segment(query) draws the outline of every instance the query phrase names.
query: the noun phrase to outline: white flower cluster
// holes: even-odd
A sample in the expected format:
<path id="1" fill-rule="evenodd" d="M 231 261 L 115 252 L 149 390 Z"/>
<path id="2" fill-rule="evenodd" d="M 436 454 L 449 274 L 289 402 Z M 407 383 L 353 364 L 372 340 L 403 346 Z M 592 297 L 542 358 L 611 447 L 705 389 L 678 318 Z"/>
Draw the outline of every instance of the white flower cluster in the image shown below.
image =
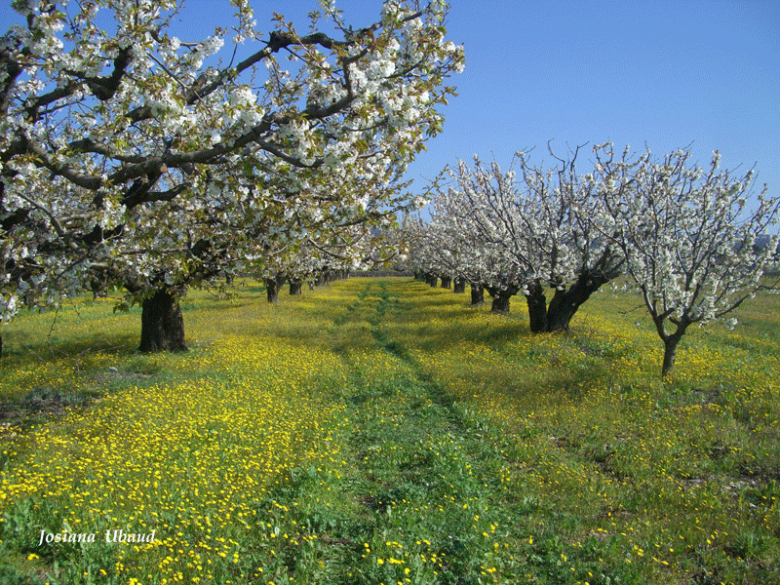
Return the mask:
<path id="1" fill-rule="evenodd" d="M 334 22 L 334 49 L 317 42 L 293 42 L 286 48 L 299 62 L 293 73 L 283 71 L 262 43 L 253 66 L 210 65 L 225 43 L 221 32 L 196 43 L 185 42 L 165 30 L 182 4 L 176 0 L 115 0 L 109 3 L 83 2 L 69 8 L 69 17 L 77 26 L 66 30 L 61 12 L 44 9 L 51 3 L 31 0 L 13 5 L 31 16 L 27 27 L 14 27 L 1 39 L 2 63 L 18 65 L 22 73 L 3 80 L 0 150 L 3 162 L 1 219 L 8 228 L 0 234 L 1 261 L 14 268 L 0 275 L 0 319 L 11 319 L 22 300 L 41 307 L 86 289 L 96 275 L 180 283 L 196 278 L 198 268 L 221 262 L 227 271 L 251 258 L 268 258 L 270 249 L 323 248 L 352 266 L 366 263 L 368 232 L 352 226 L 384 223 L 400 196 L 399 177 L 429 137 L 438 133 L 442 119 L 435 109 L 451 93 L 442 82 L 464 62 L 462 49 L 444 38 L 445 4 L 432 1 L 417 19 L 405 19 L 420 7 L 416 1 L 390 0 L 383 5 L 380 23 L 371 32 L 342 37 L 348 28 L 334 2 L 322 2 L 325 15 Z M 231 0 L 237 11 L 236 43 L 258 38 L 249 0 Z M 299 39 L 290 23 L 282 23 L 278 30 Z M 110 21 L 110 32 L 100 27 Z"/>

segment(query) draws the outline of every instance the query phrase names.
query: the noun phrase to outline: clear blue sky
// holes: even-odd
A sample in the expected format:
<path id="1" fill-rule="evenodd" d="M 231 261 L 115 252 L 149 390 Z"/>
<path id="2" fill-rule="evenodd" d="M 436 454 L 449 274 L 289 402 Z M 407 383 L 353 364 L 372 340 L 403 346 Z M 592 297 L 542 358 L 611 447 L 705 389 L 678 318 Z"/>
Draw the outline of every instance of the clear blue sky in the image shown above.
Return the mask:
<path id="1" fill-rule="evenodd" d="M 549 139 L 557 152 L 565 153 L 567 145 L 613 141 L 620 150 L 627 144 L 640 151 L 646 143 L 657 155 L 691 144 L 696 160 L 705 165 L 714 149 L 720 149 L 723 167 L 747 169 L 755 165 L 759 184 L 767 183 L 773 195 L 780 195 L 780 0 L 558 1 L 554 0 L 452 0 L 448 27 L 449 39 L 466 47 L 466 70 L 449 81 L 458 87 L 459 95 L 443 111 L 446 118 L 444 130 L 410 168 L 414 193 L 422 189 L 424 177 L 434 177 L 443 166 L 475 155 L 507 165 L 515 151 L 536 146 L 534 160 L 549 159 L 545 146 Z M 189 0 L 174 33 L 187 40 L 204 37 L 217 25 L 230 26 L 232 12 L 226 0 Z M 253 1 L 259 30 L 270 30 L 271 11 L 282 13 L 306 31 L 306 12 L 317 8 L 316 0 Z M 336 0 L 350 23 L 359 28 L 378 20 L 382 0 Z M 9 27 L 10 0 L 0 0 L 0 32 Z"/>

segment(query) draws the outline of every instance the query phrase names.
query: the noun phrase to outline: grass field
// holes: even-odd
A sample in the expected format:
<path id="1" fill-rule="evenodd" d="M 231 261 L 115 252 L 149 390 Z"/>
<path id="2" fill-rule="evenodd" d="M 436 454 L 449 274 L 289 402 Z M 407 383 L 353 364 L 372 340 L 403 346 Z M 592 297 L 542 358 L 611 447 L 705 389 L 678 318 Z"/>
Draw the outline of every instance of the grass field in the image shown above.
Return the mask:
<path id="1" fill-rule="evenodd" d="M 405 279 L 345 280 L 268 306 L 261 287 L 248 282 L 229 300 L 205 292 L 191 293 L 182 303 L 190 352 L 183 354 L 137 355 L 140 313 L 112 314 L 113 300 L 77 300 L 54 314 L 25 314 L 3 330 L 4 350 L 0 372 L 0 584 L 104 584 L 471 584 L 488 583 L 635 584 L 780 583 L 780 296 L 761 295 L 737 314 L 741 323 L 733 332 L 718 326 L 693 331 L 682 341 L 674 378 L 660 380 L 662 345 L 635 297 L 604 292 L 595 296 L 576 316 L 568 335 L 531 335 L 521 299 L 513 299 L 512 315 L 500 317 L 466 305 L 468 297 Z M 105 542 L 117 530 L 139 536 L 136 542 Z M 57 534 L 65 541 L 40 544 L 41 538 Z"/>

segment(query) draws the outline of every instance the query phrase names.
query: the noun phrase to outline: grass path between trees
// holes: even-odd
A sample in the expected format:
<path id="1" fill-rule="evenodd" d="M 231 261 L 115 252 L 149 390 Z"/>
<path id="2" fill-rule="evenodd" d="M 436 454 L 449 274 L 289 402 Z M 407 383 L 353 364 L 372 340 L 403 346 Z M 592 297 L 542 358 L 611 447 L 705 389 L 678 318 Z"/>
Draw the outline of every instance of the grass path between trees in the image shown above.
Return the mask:
<path id="1" fill-rule="evenodd" d="M 335 579 L 345 583 L 473 583 L 492 581 L 511 567 L 516 570 L 520 563 L 514 559 L 517 534 L 507 541 L 508 534 L 517 532 L 507 523 L 506 510 L 501 508 L 503 495 L 496 471 L 504 463 L 501 454 L 485 441 L 480 426 L 466 420 L 446 390 L 424 375 L 412 356 L 389 336 L 386 324 L 396 312 L 405 310 L 397 294 L 382 283 L 376 285 L 366 284 L 347 313 L 336 320 L 334 328 L 365 319 L 375 343 L 389 354 L 393 370 L 400 373 L 389 383 L 366 372 L 347 346 L 341 353 L 349 365 L 355 389 L 347 413 L 353 427 L 346 444 L 355 463 L 348 477 L 339 485 L 344 501 L 353 502 L 341 520 L 333 523 L 333 541 L 343 543 L 342 554 L 336 563 L 340 573 Z"/>

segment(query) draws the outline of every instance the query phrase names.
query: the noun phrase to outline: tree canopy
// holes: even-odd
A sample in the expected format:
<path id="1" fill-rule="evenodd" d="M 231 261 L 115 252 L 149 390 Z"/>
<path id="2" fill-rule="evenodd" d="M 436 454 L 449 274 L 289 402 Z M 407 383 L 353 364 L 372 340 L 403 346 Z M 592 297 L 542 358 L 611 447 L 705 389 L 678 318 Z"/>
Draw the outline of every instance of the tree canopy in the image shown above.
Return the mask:
<path id="1" fill-rule="evenodd" d="M 360 30 L 350 27 L 334 2 L 322 2 L 304 35 L 278 14 L 272 32 L 257 31 L 248 0 L 232 0 L 237 15 L 232 29 L 218 28 L 205 40 L 180 39 L 170 33 L 171 20 L 186 6 L 179 0 L 127 0 L 56 3 L 49 0 L 16 0 L 12 7 L 24 17 L 26 26 L 13 26 L 0 40 L 0 262 L 0 318 L 11 319 L 21 303 L 44 307 L 83 290 L 97 275 L 144 292 L 193 278 L 205 267 L 240 269 L 265 246 L 318 239 L 320 228 L 381 221 L 402 202 L 402 175 L 408 163 L 441 128 L 442 116 L 437 110 L 455 90 L 443 81 L 464 66 L 463 50 L 445 39 L 446 3 L 387 0 L 376 23 Z M 231 34 L 234 47 L 226 51 L 225 41 Z"/>

